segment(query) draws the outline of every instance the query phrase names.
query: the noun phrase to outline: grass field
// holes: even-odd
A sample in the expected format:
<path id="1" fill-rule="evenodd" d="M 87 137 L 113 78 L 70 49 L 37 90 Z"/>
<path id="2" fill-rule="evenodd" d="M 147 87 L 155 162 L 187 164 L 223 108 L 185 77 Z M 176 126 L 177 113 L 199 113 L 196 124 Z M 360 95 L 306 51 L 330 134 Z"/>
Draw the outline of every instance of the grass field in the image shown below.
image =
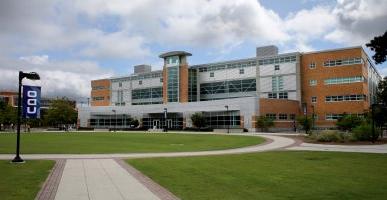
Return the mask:
<path id="1" fill-rule="evenodd" d="M 43 160 L 35 161 L 28 161 L 23 164 L 11 164 L 9 160 L 0 160 L 0 200 L 27 200 L 34 199 L 36 196 L 54 164 L 54 161 Z"/>
<path id="2" fill-rule="evenodd" d="M 335 200 L 349 199 L 353 200 L 376 199 L 385 200 L 387 196 L 387 155 L 375 154 L 320 152 L 267 152 L 250 154 L 200 157 L 143 159 L 128 160 L 129 163 L 182 199 L 193 199 L 197 200 L 204 199 L 219 199 L 246 200 L 253 199 L 268 200 L 289 199 L 310 200 L 314 199 Z"/>
<path id="3" fill-rule="evenodd" d="M 22 134 L 21 139 L 21 152 L 25 154 L 28 153 L 34 154 L 39 153 L 46 153 L 50 154 L 54 153 L 67 154 L 105 153 L 120 153 L 143 152 L 172 152 L 195 151 L 214 150 L 235 148 L 259 144 L 263 142 L 264 138 L 256 137 L 217 135 L 192 134 L 154 133 L 78 133 L 34 133 L 32 134 Z M 0 134 L 0 153 L 15 153 L 16 134 Z"/>

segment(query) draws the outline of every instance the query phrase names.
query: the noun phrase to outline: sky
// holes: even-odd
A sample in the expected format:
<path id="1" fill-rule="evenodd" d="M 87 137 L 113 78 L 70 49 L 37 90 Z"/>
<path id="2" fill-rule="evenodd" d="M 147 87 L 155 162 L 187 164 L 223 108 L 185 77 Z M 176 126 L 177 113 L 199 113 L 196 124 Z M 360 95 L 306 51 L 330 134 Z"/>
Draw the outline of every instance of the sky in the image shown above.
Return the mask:
<path id="1" fill-rule="evenodd" d="M 134 65 L 149 64 L 155 70 L 162 68 L 162 61 L 157 55 L 172 50 L 184 50 L 193 54 L 189 59 L 189 65 L 253 57 L 256 47 L 273 44 L 279 47 L 280 53 L 293 52 L 303 52 L 362 45 L 370 56 L 374 54 L 364 46 L 375 36 L 383 34 L 387 29 L 387 0 L 228 0 L 109 0 L 54 0 L 50 1 L 40 0 L 1 0 L 0 7 L 0 90 L 17 90 L 17 75 L 20 70 L 27 72 L 34 71 L 40 74 L 41 81 L 24 81 L 25 84 L 42 85 L 42 96 L 57 97 L 64 96 L 78 100 L 85 100 L 90 94 L 90 80 L 132 74 Z M 387 63 L 376 65 L 382 76 L 387 75 Z"/>

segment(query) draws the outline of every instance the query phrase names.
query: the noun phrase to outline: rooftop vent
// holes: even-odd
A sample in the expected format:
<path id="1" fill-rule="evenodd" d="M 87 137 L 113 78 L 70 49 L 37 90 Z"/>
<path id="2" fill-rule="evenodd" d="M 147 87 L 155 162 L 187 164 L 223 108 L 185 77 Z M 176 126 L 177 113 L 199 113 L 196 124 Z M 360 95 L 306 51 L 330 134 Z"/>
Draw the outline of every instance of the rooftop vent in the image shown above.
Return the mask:
<path id="1" fill-rule="evenodd" d="M 278 47 L 277 47 L 273 45 L 268 45 L 270 46 L 266 46 L 258 47 L 256 49 L 256 56 L 259 57 L 266 57 L 278 55 Z"/>

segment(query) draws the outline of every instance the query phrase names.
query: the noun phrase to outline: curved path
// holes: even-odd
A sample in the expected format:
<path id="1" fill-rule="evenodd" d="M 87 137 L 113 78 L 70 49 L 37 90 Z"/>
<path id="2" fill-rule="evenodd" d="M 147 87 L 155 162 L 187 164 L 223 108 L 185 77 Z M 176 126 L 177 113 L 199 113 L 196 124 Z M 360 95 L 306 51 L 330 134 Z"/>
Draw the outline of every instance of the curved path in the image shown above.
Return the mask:
<path id="1" fill-rule="evenodd" d="M 296 141 L 290 138 L 272 135 L 254 134 L 239 134 L 237 135 L 255 136 L 259 136 L 265 138 L 266 142 L 258 145 L 250 146 L 239 148 L 220 150 L 201 151 L 195 152 L 178 152 L 156 153 L 127 153 L 105 154 L 23 154 L 21 155 L 23 159 L 92 159 L 115 158 L 138 158 L 161 157 L 169 157 L 192 156 L 220 155 L 227 154 L 233 154 L 246 153 L 266 151 L 272 150 L 281 149 L 294 145 Z M 12 159 L 14 156 L 14 154 L 0 154 L 0 159 Z"/>

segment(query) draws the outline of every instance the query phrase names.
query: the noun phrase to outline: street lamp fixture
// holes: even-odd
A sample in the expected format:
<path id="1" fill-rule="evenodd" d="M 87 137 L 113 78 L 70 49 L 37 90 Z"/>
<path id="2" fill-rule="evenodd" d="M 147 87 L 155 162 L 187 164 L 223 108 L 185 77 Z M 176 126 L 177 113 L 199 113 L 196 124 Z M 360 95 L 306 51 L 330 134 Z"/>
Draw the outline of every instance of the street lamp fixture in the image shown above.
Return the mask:
<path id="1" fill-rule="evenodd" d="M 114 109 L 111 111 L 114 113 L 115 117 L 114 130 L 114 132 L 116 132 L 117 126 L 117 117 L 116 110 Z"/>
<path id="2" fill-rule="evenodd" d="M 228 120 L 227 125 L 227 132 L 229 135 L 230 131 L 230 120 Z M 228 116 L 229 106 L 228 105 L 225 105 L 227 116 L 225 117 L 230 117 Z"/>
<path id="3" fill-rule="evenodd" d="M 167 108 L 164 108 L 164 132 L 168 132 L 167 117 Z"/>
<path id="4" fill-rule="evenodd" d="M 20 132 L 21 114 L 21 96 L 22 80 L 25 78 L 32 80 L 40 80 L 40 75 L 35 72 L 25 73 L 21 71 L 19 71 L 19 77 L 18 94 L 18 98 L 17 117 L 17 137 L 16 150 L 16 154 L 15 158 L 10 162 L 15 163 L 23 163 L 24 161 L 20 156 Z"/>

